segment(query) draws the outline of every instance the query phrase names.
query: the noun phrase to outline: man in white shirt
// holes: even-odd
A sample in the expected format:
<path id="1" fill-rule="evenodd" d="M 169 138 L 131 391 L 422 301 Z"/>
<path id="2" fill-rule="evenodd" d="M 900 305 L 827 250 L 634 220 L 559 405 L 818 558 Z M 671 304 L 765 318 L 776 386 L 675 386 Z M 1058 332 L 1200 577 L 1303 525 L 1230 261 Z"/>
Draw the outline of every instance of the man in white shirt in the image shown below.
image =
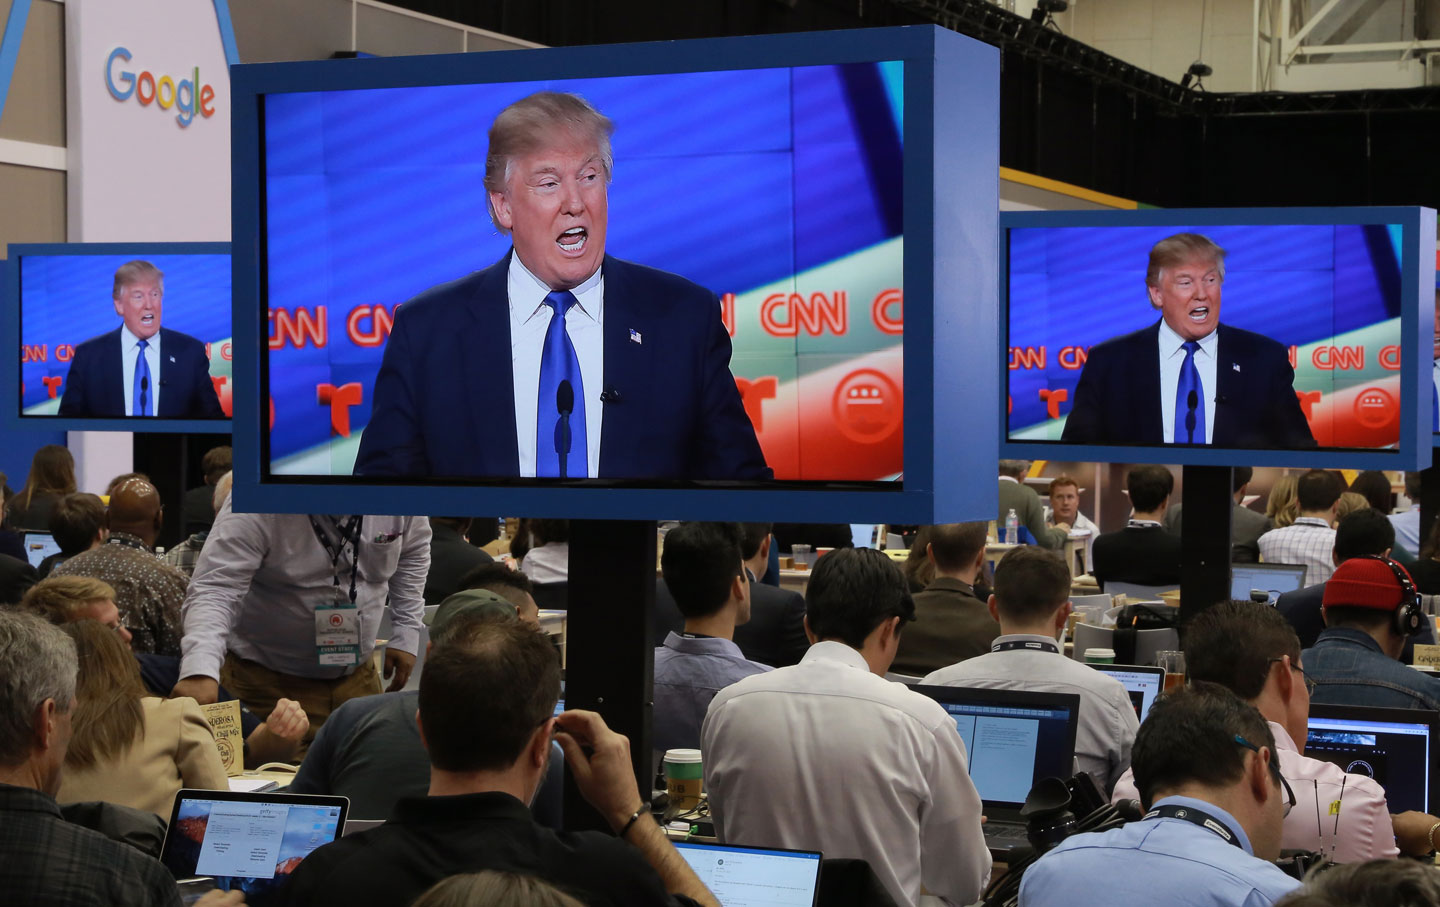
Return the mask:
<path id="1" fill-rule="evenodd" d="M 1264 533 L 1257 541 L 1263 562 L 1306 566 L 1305 586 L 1311 586 L 1326 582 L 1334 572 L 1333 554 L 1337 503 L 1347 487 L 1339 475 L 1328 470 L 1312 469 L 1302 475 L 1297 482 L 1297 498 L 1300 514 L 1293 524 Z"/>
<path id="2" fill-rule="evenodd" d="M 1388 518 L 1394 527 L 1396 545 L 1413 556 L 1418 556 L 1420 546 L 1422 542 L 1420 538 L 1420 514 L 1421 472 L 1405 472 L 1405 495 L 1411 502 L 1411 507 L 1400 513 L 1389 514 Z"/>
<path id="3" fill-rule="evenodd" d="M 865 859 L 898 904 L 917 905 L 923 888 L 949 905 L 975 903 L 989 878 L 991 863 L 980 823 L 981 802 L 968 774 L 965 747 L 952 718 L 934 701 L 883 678 L 895 655 L 901 625 L 912 618 L 913 606 L 902 571 L 882 553 L 869 549 L 839 549 L 820 558 L 808 583 L 806 629 L 813 644 L 800 664 L 745 678 L 721 691 L 712 702 L 702 728 L 706 786 L 719 839 L 749 845 L 820 850 L 829 858 Z"/>
<path id="4" fill-rule="evenodd" d="M 1127 691 L 1117 679 L 1063 656 L 1057 641 L 1072 610 L 1068 597 L 1071 583 L 1068 568 L 1057 554 L 1033 546 L 1012 550 L 996 567 L 994 590 L 988 601 L 989 611 L 1001 625 L 1001 635 L 992 643 L 991 652 L 930 673 L 922 682 L 927 685 L 1005 689 L 1080 694 L 1081 704 L 1076 741 L 1076 759 L 1080 770 L 1089 772 L 1102 789 L 1108 792 L 1130 763 L 1130 753 L 1139 723 Z"/>
<path id="5" fill-rule="evenodd" d="M 1085 566 L 1087 572 L 1093 565 L 1093 542 L 1100 533 L 1099 527 L 1079 511 L 1079 492 L 1077 479 L 1063 473 L 1052 480 L 1048 489 L 1048 496 L 1051 512 L 1047 521 L 1052 525 L 1068 525 L 1070 536 L 1083 532 L 1088 532 L 1085 541 Z"/>

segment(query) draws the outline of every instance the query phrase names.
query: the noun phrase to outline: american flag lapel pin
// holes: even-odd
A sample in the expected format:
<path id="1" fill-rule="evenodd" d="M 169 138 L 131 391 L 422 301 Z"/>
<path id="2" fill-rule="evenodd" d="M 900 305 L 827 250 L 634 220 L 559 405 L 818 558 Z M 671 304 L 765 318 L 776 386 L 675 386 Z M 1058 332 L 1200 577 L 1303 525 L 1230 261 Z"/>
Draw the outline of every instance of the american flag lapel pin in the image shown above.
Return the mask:
<path id="1" fill-rule="evenodd" d="M 643 344 L 642 334 L 633 328 L 629 330 L 629 335 L 630 341 L 637 344 Z"/>
<path id="2" fill-rule="evenodd" d="M 1232 363 L 1232 367 L 1235 372 L 1241 372 L 1241 367 L 1239 363 Z"/>

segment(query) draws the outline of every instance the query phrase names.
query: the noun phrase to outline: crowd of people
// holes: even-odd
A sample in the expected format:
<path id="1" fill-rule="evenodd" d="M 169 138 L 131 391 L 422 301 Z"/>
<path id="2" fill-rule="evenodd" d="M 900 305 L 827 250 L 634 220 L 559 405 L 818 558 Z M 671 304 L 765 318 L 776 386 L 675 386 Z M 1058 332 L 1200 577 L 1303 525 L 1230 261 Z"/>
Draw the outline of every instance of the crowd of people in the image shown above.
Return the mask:
<path id="1" fill-rule="evenodd" d="M 1274 602 L 1219 601 L 1184 628 L 1187 684 L 1159 699 L 1142 723 L 1121 681 L 1064 654 L 1074 578 L 1059 550 L 1074 533 L 1087 534 L 1097 583 L 1179 584 L 1181 511 L 1168 468 L 1136 465 L 1125 481 L 1133 514 L 1108 534 L 1080 513 L 1080 484 L 1065 474 L 1049 481 L 1049 515 L 1017 462 L 1000 463 L 1001 520 L 1013 509 L 1032 543 L 1007 550 L 991 569 L 994 526 L 987 521 L 917 527 L 904 565 L 878 549 L 838 547 L 814 563 L 803 595 L 777 585 L 777 528 L 767 523 L 686 522 L 665 527 L 655 592 L 652 771 L 672 749 L 700 749 L 710 815 L 719 841 L 863 861 L 879 902 L 976 904 L 995 873 L 981 804 L 957 722 L 936 700 L 902 683 L 1078 695 L 1075 768 L 1137 819 L 1106 831 L 1074 835 L 1028 866 L 1018 886 L 1019 904 L 1440 904 L 1439 872 L 1411 860 L 1435 853 L 1440 817 L 1392 807 L 1377 780 L 1304 755 L 1310 703 L 1440 710 L 1440 680 L 1409 667 L 1413 645 L 1435 640 L 1418 600 L 1440 576 L 1437 531 L 1422 532 L 1417 508 L 1394 514 L 1388 479 L 1311 469 L 1273 487 L 1263 513 L 1246 505 L 1251 470 L 1234 470 L 1233 558 L 1305 566 L 1306 585 Z M 154 484 L 140 473 L 116 477 L 103 497 L 77 491 L 69 452 L 42 448 L 0 532 L 0 885 L 16 903 L 179 904 L 175 881 L 153 856 L 178 790 L 228 788 L 227 774 L 202 705 L 238 702 L 247 768 L 278 761 L 298 766 L 289 792 L 348 796 L 351 818 L 386 821 L 311 851 L 278 895 L 283 904 L 719 904 L 652 817 L 650 785 L 637 784 L 628 741 L 595 712 L 562 709 L 562 665 L 536 600 L 567 577 L 569 532 L 564 520 L 525 520 L 502 560 L 481 549 L 499 529 L 495 518 L 247 514 L 231 509 L 228 448 L 206 454 L 205 483 L 185 499 L 183 543 L 157 554 L 167 515 Z M 567 830 L 561 796 L 565 770 L 613 834 Z M 14 528 L 49 530 L 60 550 L 37 567 L 14 568 Z M 1311 851 L 1340 866 L 1304 882 L 1275 865 L 1282 851 Z M 213 892 L 201 904 L 240 904 L 240 894 Z M 1361 502 L 1341 514 L 1347 491 Z M 1418 501 L 1418 475 L 1405 488 Z"/>

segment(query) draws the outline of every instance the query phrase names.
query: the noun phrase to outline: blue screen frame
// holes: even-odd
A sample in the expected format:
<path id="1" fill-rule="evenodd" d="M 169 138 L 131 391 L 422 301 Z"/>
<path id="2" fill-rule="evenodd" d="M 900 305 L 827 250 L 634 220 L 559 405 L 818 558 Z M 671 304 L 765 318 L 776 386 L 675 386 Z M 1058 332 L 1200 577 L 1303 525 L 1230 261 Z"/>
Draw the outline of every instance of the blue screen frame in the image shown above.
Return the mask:
<path id="1" fill-rule="evenodd" d="M 994 399 L 1000 426 L 999 456 L 1028 459 L 1224 466 L 1240 463 L 1269 467 L 1340 468 L 1413 471 L 1431 466 L 1431 450 L 1429 373 L 1432 360 L 1424 355 L 1434 331 L 1433 274 L 1436 239 L 1436 212 L 1423 207 L 1339 207 L 1313 208 L 1157 209 L 1118 211 L 1008 212 L 1000 216 L 1002 235 L 1000 244 L 1001 282 L 999 389 Z M 1329 225 L 1334 224 L 1399 224 L 1401 228 L 1401 422 L 1398 448 L 1380 450 L 1285 450 L 1242 448 L 1079 444 L 1054 441 L 1014 441 L 1008 438 L 1007 400 L 1009 367 L 1009 230 L 1021 228 L 1212 226 L 1245 225 Z"/>
<path id="2" fill-rule="evenodd" d="M 994 449 L 972 443 L 975 437 L 997 437 L 1000 427 L 989 407 L 963 407 L 934 388 L 968 388 L 968 395 L 991 393 L 998 360 L 993 345 L 972 340 L 995 335 L 998 292 L 999 55 L 996 48 L 934 26 L 915 27 L 417 57 L 244 65 L 232 67 L 235 485 L 236 509 L 265 512 L 361 512 L 403 514 L 454 512 L 522 512 L 539 517 L 631 519 L 779 519 L 832 522 L 876 521 L 941 522 L 990 518 L 998 504 L 993 480 L 967 485 L 966 480 L 994 474 Z M 904 284 L 906 297 L 904 481 L 901 489 L 785 487 L 576 488 L 370 483 L 357 479 L 262 482 L 261 432 L 268 409 L 258 394 L 268 323 L 262 300 L 262 110 L 266 93 L 600 77 L 890 61 L 904 64 Z"/>
<path id="3" fill-rule="evenodd" d="M 46 416 L 22 416 L 20 403 L 21 291 L 21 260 L 26 256 L 128 256 L 137 258 L 184 255 L 231 255 L 231 244 L 212 242 L 149 242 L 145 243 L 75 243 L 9 244 L 9 260 L 0 275 L 0 374 L 0 426 L 5 432 L 112 431 L 159 433 L 226 433 L 232 429 L 232 419 L 112 418 Z M 232 295 L 232 328 L 234 320 Z"/>

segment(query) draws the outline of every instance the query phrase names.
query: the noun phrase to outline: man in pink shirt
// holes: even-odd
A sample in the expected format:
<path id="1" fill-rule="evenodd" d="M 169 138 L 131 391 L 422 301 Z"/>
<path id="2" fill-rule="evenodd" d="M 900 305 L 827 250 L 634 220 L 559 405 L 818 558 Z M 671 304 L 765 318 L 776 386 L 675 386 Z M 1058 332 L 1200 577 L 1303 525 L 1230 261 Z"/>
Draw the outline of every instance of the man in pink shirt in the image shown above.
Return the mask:
<path id="1" fill-rule="evenodd" d="M 1306 740 L 1310 700 L 1309 683 L 1300 664 L 1301 646 L 1291 624 L 1271 606 L 1245 601 L 1219 603 L 1196 618 L 1187 631 L 1185 646 L 1188 680 L 1214 682 L 1228 688 L 1257 708 L 1267 721 L 1275 739 L 1281 773 L 1295 794 L 1296 804 L 1284 821 L 1283 848 L 1318 851 L 1339 863 L 1396 857 L 1400 849 L 1417 856 L 1431 852 L 1436 842 L 1430 839 L 1440 819 L 1413 810 L 1391 816 L 1384 791 L 1371 777 L 1345 773 L 1337 764 L 1305 757 L 1300 749 Z M 1113 801 L 1138 798 L 1132 773 L 1127 771 L 1114 788 Z"/>

